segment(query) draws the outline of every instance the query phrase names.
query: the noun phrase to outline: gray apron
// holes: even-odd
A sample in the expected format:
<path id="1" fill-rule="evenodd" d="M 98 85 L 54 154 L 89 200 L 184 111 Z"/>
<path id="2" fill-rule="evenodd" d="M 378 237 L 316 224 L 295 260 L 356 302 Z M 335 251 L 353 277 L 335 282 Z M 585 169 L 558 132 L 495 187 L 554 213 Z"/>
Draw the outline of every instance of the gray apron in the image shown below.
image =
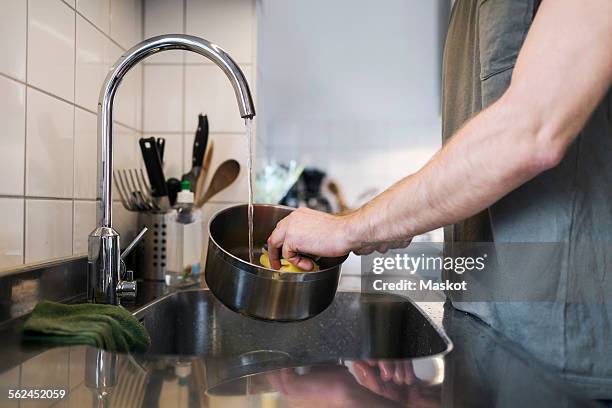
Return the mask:
<path id="1" fill-rule="evenodd" d="M 490 242 L 496 245 L 513 243 L 559 243 L 561 250 L 552 255 L 544 251 L 534 251 L 526 257 L 530 266 L 520 268 L 525 278 L 536 282 L 538 291 L 548 301 L 463 301 L 456 294 L 448 293 L 454 307 L 475 315 L 526 349 L 541 361 L 561 371 L 566 378 L 586 391 L 593 398 L 612 399 L 612 97 L 609 91 L 559 165 L 518 188 L 481 213 L 455 225 L 445 228 L 445 245 L 461 242 Z M 508 87 L 517 56 L 537 9 L 536 0 L 455 0 L 444 55 L 442 112 L 443 120 L 443 142 L 447 141 L 464 122 L 499 98 Z M 493 292 L 515 294 L 530 290 L 533 285 L 516 278 L 513 262 L 506 262 L 504 267 L 488 271 Z"/>

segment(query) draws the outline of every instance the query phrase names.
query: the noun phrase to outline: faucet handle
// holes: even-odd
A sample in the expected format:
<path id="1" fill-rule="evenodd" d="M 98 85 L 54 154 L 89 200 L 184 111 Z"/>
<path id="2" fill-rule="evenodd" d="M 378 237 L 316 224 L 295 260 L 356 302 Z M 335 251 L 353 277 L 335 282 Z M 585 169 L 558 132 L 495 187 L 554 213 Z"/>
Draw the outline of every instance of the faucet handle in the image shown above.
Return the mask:
<path id="1" fill-rule="evenodd" d="M 134 279 L 134 274 L 132 270 L 127 270 L 126 266 L 122 258 L 120 261 L 120 273 L 119 280 L 116 287 L 116 293 L 119 300 L 124 299 L 135 299 L 137 292 L 137 283 Z"/>
<path id="2" fill-rule="evenodd" d="M 137 283 L 134 279 L 134 275 L 132 270 L 127 270 L 124 260 L 125 257 L 131 253 L 136 246 L 142 239 L 148 230 L 147 227 L 143 227 L 143 228 L 126 248 L 121 255 L 120 266 L 120 273 L 119 280 L 116 287 L 116 293 L 119 299 L 133 299 L 136 297 L 137 289 Z"/>
<path id="3" fill-rule="evenodd" d="M 137 292 L 137 282 L 134 280 L 133 271 L 129 270 L 125 270 L 123 279 L 122 279 L 117 283 L 116 292 L 117 296 L 121 299 L 135 299 Z M 123 265 L 124 269 L 126 267 Z"/>
<path id="4" fill-rule="evenodd" d="M 142 229 L 125 249 L 121 254 L 120 256 L 122 260 L 129 255 L 140 241 L 141 241 L 148 229 L 146 226 L 142 228 Z"/>

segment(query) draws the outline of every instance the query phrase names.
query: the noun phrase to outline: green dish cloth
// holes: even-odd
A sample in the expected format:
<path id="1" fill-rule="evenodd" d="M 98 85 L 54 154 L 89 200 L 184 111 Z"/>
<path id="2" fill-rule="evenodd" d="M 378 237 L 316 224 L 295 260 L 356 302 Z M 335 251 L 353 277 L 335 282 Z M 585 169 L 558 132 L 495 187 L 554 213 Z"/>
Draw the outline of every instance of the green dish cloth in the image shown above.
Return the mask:
<path id="1" fill-rule="evenodd" d="M 101 304 L 81 304 L 69 305 L 47 301 L 41 301 L 35 308 L 23 327 L 23 340 L 62 346 L 75 345 L 88 345 L 112 351 L 125 352 L 146 352 L 150 345 L 150 338 L 144 326 L 130 313 L 120 306 Z"/>

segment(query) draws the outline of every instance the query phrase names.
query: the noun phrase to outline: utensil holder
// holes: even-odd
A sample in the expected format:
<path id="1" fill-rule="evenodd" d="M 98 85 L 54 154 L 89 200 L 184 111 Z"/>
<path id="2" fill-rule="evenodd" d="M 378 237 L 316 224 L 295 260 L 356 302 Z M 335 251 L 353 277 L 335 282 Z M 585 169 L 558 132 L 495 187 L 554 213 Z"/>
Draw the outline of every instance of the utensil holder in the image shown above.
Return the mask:
<path id="1" fill-rule="evenodd" d="M 140 244 L 140 257 L 138 274 L 138 278 L 155 281 L 164 281 L 167 264 L 167 253 L 166 255 L 168 237 L 167 228 L 167 219 L 168 213 L 164 212 L 140 212 L 138 216 L 139 230 L 146 226 L 149 230 Z"/>

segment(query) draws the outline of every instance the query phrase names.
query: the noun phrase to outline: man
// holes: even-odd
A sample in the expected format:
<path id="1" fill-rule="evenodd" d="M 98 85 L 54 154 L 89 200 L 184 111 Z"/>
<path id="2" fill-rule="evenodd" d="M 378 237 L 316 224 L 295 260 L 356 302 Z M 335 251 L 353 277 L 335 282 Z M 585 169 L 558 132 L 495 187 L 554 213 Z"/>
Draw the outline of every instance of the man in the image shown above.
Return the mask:
<path id="1" fill-rule="evenodd" d="M 400 181 L 354 213 L 342 217 L 300 208 L 280 222 L 268 240 L 272 265 L 278 269 L 280 255 L 305 270 L 313 265 L 299 253 L 327 256 L 341 256 L 351 251 L 362 254 L 408 243 L 413 236 L 442 226 L 455 225 L 445 230 L 445 241 L 474 242 L 546 242 L 567 243 L 569 254 L 577 241 L 612 242 L 612 0 L 455 0 L 445 50 L 442 109 L 444 146 L 422 169 Z M 572 360 L 571 348 L 591 347 L 605 353 L 599 358 L 610 361 L 612 337 L 605 328 L 612 324 L 612 308 L 600 304 L 588 307 L 568 308 L 561 302 L 530 305 L 496 303 L 464 304 L 453 302 L 454 306 L 474 314 L 528 348 L 549 364 L 585 377 L 597 362 Z M 595 281 L 610 271 L 612 256 L 597 251 L 586 267 L 579 268 L 570 261 L 557 265 L 553 275 L 540 276 L 562 300 L 566 294 L 562 289 L 581 279 Z M 575 324 L 594 314 L 606 320 L 603 325 L 598 323 L 574 345 L 582 329 Z"/>

